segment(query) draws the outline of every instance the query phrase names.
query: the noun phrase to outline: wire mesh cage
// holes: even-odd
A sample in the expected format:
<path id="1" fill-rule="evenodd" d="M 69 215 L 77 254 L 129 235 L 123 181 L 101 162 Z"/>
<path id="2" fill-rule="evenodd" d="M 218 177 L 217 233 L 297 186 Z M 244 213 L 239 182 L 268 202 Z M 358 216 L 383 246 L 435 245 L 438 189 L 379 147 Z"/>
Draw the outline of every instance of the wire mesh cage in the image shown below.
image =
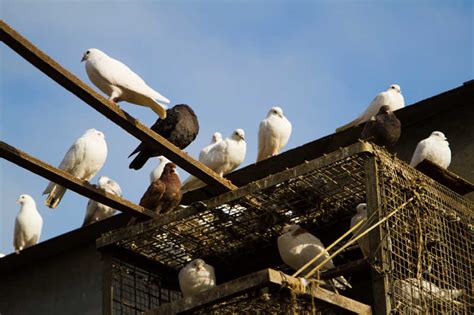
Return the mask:
<path id="1" fill-rule="evenodd" d="M 145 311 L 155 308 L 163 304 L 171 302 L 182 297 L 181 292 L 176 290 L 176 286 L 171 283 L 168 279 L 170 275 L 149 265 L 141 264 L 136 260 L 124 259 L 125 255 L 113 255 L 107 251 L 108 259 L 104 259 L 109 262 L 109 268 L 104 268 L 108 275 L 109 282 L 103 284 L 107 288 L 104 292 L 110 293 L 110 295 L 105 295 L 104 300 L 106 313 L 127 315 L 136 314 L 141 314 Z"/>
<path id="2" fill-rule="evenodd" d="M 391 310 L 396 313 L 409 314 L 473 314 L 473 295 L 474 263 L 473 249 L 474 231 L 473 220 L 474 214 L 473 203 L 434 181 L 420 181 L 420 175 L 416 170 L 393 163 L 378 163 L 378 172 L 380 195 L 380 215 L 385 216 L 393 209 L 413 197 L 413 191 L 418 191 L 417 196 L 382 226 L 382 232 L 385 242 L 385 261 L 387 265 L 388 285 L 388 292 L 391 302 Z M 378 153 L 382 159 L 386 159 L 386 154 L 382 151 Z"/>
<path id="3" fill-rule="evenodd" d="M 396 209 L 396 213 L 369 234 L 371 253 L 369 260 L 374 271 L 373 284 L 374 300 L 376 312 L 421 313 L 469 313 L 472 302 L 472 248 L 474 207 L 472 203 L 399 160 L 385 151 L 367 143 L 361 142 L 249 184 L 236 190 L 163 216 L 158 220 L 143 223 L 104 235 L 98 242 L 98 247 L 113 244 L 178 270 L 193 258 L 202 258 L 230 268 L 243 257 L 254 257 L 265 248 L 273 247 L 284 223 L 299 223 L 313 231 L 329 231 L 332 227 L 346 224 L 355 213 L 356 204 L 367 201 L 369 218 L 376 221 L 383 218 Z"/>

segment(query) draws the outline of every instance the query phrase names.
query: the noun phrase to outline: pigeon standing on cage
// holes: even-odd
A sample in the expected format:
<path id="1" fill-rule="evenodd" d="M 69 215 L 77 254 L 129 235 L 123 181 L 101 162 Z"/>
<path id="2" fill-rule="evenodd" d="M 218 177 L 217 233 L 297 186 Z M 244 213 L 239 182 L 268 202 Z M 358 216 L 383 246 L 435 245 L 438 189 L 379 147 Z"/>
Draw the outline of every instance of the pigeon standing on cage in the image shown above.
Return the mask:
<path id="1" fill-rule="evenodd" d="M 391 111 L 395 111 L 404 107 L 405 105 L 404 98 L 401 92 L 400 86 L 396 84 L 392 84 L 386 91 L 380 93 L 375 97 L 367 108 L 359 117 L 347 124 L 336 129 L 336 132 L 340 132 L 363 123 L 369 120 L 369 119 L 377 114 L 382 106 L 385 105 L 389 106 Z"/>
<path id="2" fill-rule="evenodd" d="M 288 119 L 283 114 L 283 110 L 279 107 L 272 107 L 268 113 L 266 118 L 260 122 L 258 137 L 258 149 L 257 162 L 268 158 L 278 154 L 288 142 L 292 130 L 292 126 Z"/>
<path id="3" fill-rule="evenodd" d="M 447 139 L 443 133 L 439 131 L 433 131 L 429 137 L 420 141 L 417 145 L 410 163 L 411 166 L 415 167 L 425 159 L 430 161 L 442 168 L 446 169 L 449 167 L 451 160 L 451 151 Z"/>
<path id="4" fill-rule="evenodd" d="M 401 134 L 401 123 L 392 111 L 391 111 L 389 106 L 383 105 L 380 109 L 376 116 L 367 121 L 365 125 L 361 135 L 361 139 L 370 141 L 380 146 L 385 146 L 388 150 L 392 149 L 399 139 Z"/>
<path id="5" fill-rule="evenodd" d="M 360 203 L 356 208 L 357 213 L 351 219 L 350 226 L 351 228 L 362 220 L 367 218 L 367 204 L 365 203 Z M 357 241 L 365 259 L 366 259 L 370 257 L 370 253 L 369 238 L 367 234 L 366 234 Z M 366 225 L 362 224 L 357 230 L 353 232 L 353 236 L 355 237 L 365 230 L 364 226 Z"/>
<path id="6" fill-rule="evenodd" d="M 180 180 L 176 173 L 176 165 L 173 163 L 167 163 L 165 166 L 160 178 L 151 183 L 147 190 L 141 198 L 139 205 L 143 207 L 151 210 L 157 213 L 167 213 L 175 209 L 179 204 L 182 197 Z"/>
<path id="7" fill-rule="evenodd" d="M 96 129 L 89 129 L 78 139 L 74 143 L 67 152 L 59 166 L 60 169 L 81 180 L 88 181 L 93 178 L 105 163 L 107 156 L 107 146 L 104 134 Z M 44 204 L 50 208 L 56 208 L 60 202 L 67 189 L 51 181 L 42 194 L 49 194 Z"/>
<path id="8" fill-rule="evenodd" d="M 86 71 L 89 78 L 100 90 L 109 96 L 109 100 L 115 102 L 126 101 L 134 104 L 148 107 L 162 118 L 166 118 L 166 104 L 171 103 L 168 99 L 147 85 L 144 80 L 123 63 L 107 55 L 99 49 L 91 48 L 84 52 L 81 62 L 86 61 Z"/>
<path id="9" fill-rule="evenodd" d="M 35 201 L 32 197 L 26 194 L 21 194 L 17 200 L 21 207 L 15 221 L 14 234 L 14 239 L 13 244 L 16 252 L 18 253 L 25 248 L 29 247 L 38 243 L 41 233 L 43 223 L 43 219 L 37 210 Z"/>
<path id="10" fill-rule="evenodd" d="M 320 240 L 300 226 L 298 225 L 285 225 L 282 230 L 283 234 L 278 237 L 277 242 L 279 253 L 284 263 L 297 271 L 313 258 L 322 252 L 326 252 L 302 272 L 308 272 L 319 264 L 329 256 L 324 246 Z M 351 288 L 351 284 L 343 277 L 341 276 L 333 279 L 333 283 L 336 288 L 341 289 Z M 331 259 L 326 262 L 320 269 L 322 271 L 336 267 Z"/>
<path id="11" fill-rule="evenodd" d="M 100 203 L 90 198 L 87 204 L 85 216 L 82 227 L 99 221 L 110 217 L 117 211 L 110 207 Z M 115 181 L 105 176 L 101 176 L 98 180 L 98 188 L 106 192 L 117 196 L 122 197 L 122 192 L 119 184 Z"/>
<path id="12" fill-rule="evenodd" d="M 189 263 L 181 269 L 178 275 L 179 285 L 184 297 L 187 298 L 204 291 L 208 290 L 216 285 L 216 279 L 214 269 L 211 265 L 207 264 L 201 259 L 195 259 Z"/>
<path id="13" fill-rule="evenodd" d="M 223 140 L 217 142 L 208 150 L 207 154 L 202 155 L 202 163 L 217 173 L 222 176 L 230 172 L 238 167 L 244 161 L 246 153 L 245 131 L 241 129 L 236 129 L 231 136 Z M 183 193 L 203 187 L 205 184 L 197 178 L 193 176 L 189 176 L 183 183 L 182 190 Z"/>
<path id="14" fill-rule="evenodd" d="M 158 119 L 150 129 L 155 132 L 176 146 L 180 149 L 186 148 L 189 144 L 193 142 L 197 136 L 199 131 L 199 125 L 197 117 L 191 107 L 185 104 L 178 104 L 167 110 L 167 114 L 165 119 Z M 129 168 L 137 170 L 141 169 L 148 159 L 156 156 L 163 155 L 162 151 L 154 142 L 148 141 L 144 141 L 128 156 L 130 157 L 137 153 L 139 153 L 130 164 Z"/>

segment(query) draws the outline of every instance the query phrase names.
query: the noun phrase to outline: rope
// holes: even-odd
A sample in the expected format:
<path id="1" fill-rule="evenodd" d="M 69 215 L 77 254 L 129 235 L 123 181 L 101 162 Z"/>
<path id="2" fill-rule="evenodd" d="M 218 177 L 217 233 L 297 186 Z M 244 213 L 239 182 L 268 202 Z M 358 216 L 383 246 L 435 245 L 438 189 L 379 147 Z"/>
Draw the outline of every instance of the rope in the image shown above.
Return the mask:
<path id="1" fill-rule="evenodd" d="M 346 248 L 351 245 L 359 239 L 364 236 L 398 212 L 398 211 L 406 206 L 419 196 L 415 191 L 413 196 L 386 216 L 373 225 L 371 227 L 364 231 L 356 237 L 350 240 L 344 245 L 339 249 L 331 255 L 326 258 L 318 265 L 308 272 L 305 277 L 309 277 L 311 276 L 330 260 L 339 253 Z M 334 242 L 331 246 L 335 246 Z M 322 255 L 317 255 L 320 256 Z"/>

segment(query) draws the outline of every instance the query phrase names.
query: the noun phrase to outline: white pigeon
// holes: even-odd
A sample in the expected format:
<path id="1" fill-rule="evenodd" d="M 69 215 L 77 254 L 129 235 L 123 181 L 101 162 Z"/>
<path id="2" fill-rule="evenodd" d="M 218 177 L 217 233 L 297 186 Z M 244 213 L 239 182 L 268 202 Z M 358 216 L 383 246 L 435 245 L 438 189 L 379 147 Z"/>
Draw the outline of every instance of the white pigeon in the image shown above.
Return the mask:
<path id="1" fill-rule="evenodd" d="M 199 161 L 203 161 L 208 153 L 216 143 L 222 141 L 222 134 L 218 132 L 215 132 L 212 137 L 211 142 L 210 144 L 202 149 L 201 150 L 199 156 Z"/>
<path id="2" fill-rule="evenodd" d="M 195 259 L 189 263 L 184 267 L 180 271 L 178 276 L 179 284 L 180 288 L 183 294 L 184 298 L 190 297 L 198 293 L 208 290 L 216 285 L 216 279 L 214 269 L 211 265 L 206 264 L 203 259 Z"/>
<path id="3" fill-rule="evenodd" d="M 110 207 L 100 203 L 92 199 L 89 199 L 83 224 L 85 226 L 99 221 L 110 217 L 117 211 Z M 111 179 L 105 176 L 101 176 L 98 180 L 98 187 L 106 192 L 113 194 L 117 196 L 122 197 L 122 192 L 120 187 L 118 183 Z"/>
<path id="4" fill-rule="evenodd" d="M 105 162 L 107 155 L 107 147 L 104 134 L 96 129 L 89 129 L 78 139 L 74 143 L 67 152 L 59 166 L 60 169 L 82 180 L 88 181 L 94 177 L 97 172 L 101 169 Z M 44 204 L 50 208 L 56 208 L 67 189 L 51 181 L 43 193 L 44 194 L 49 194 Z"/>
<path id="5" fill-rule="evenodd" d="M 165 157 L 164 156 L 160 156 L 158 157 L 159 163 L 150 173 L 150 183 L 153 183 L 155 180 L 160 178 L 164 168 L 167 163 L 171 163 L 171 161 Z M 175 173 L 179 176 L 178 172 L 175 169 Z"/>
<path id="6" fill-rule="evenodd" d="M 260 122 L 258 137 L 258 151 L 257 162 L 268 158 L 277 155 L 283 148 L 287 144 L 292 131 L 292 125 L 283 114 L 283 110 L 279 107 L 272 107 L 268 113 L 266 118 Z"/>
<path id="7" fill-rule="evenodd" d="M 147 85 L 143 79 L 135 73 L 127 66 L 121 62 L 111 57 L 98 49 L 92 48 L 84 52 L 81 62 L 86 60 L 86 71 L 89 78 L 100 90 L 109 96 L 109 99 L 115 102 L 124 101 L 135 104 L 149 107 L 163 119 L 166 118 L 166 104 L 171 103 L 168 99 Z"/>
<path id="8" fill-rule="evenodd" d="M 230 172 L 235 169 L 244 161 L 246 153 L 245 131 L 241 129 L 236 129 L 229 138 L 216 142 L 200 160 L 202 163 L 217 173 L 222 176 Z M 183 183 L 181 190 L 184 193 L 204 186 L 205 184 L 194 176 L 189 176 Z"/>
<path id="9" fill-rule="evenodd" d="M 376 116 L 382 106 L 385 105 L 389 106 L 389 107 L 392 112 L 402 108 L 405 106 L 404 98 L 401 92 L 400 86 L 396 84 L 392 84 L 387 90 L 387 91 L 379 93 L 372 101 L 367 108 L 359 117 L 347 124 L 343 126 L 336 129 L 336 132 L 340 132 L 363 123 L 369 120 L 374 116 Z"/>
<path id="10" fill-rule="evenodd" d="M 447 139 L 443 133 L 439 131 L 433 131 L 429 137 L 419 142 L 414 152 L 413 156 L 411 160 L 410 165 L 414 167 L 416 166 L 424 160 L 429 160 L 435 164 L 445 169 L 447 169 L 450 164 L 451 160 L 451 151 Z"/>
<path id="11" fill-rule="evenodd" d="M 37 210 L 35 201 L 32 197 L 26 194 L 21 194 L 17 200 L 17 201 L 21 206 L 19 213 L 16 218 L 14 232 L 14 239 L 13 244 L 17 253 L 26 248 L 37 244 L 40 238 L 43 223 L 43 219 Z"/>
<path id="12" fill-rule="evenodd" d="M 394 281 L 394 291 L 396 298 L 416 306 L 427 305 L 431 305 L 436 302 L 441 303 L 453 303 L 456 298 L 460 297 L 463 293 L 463 289 L 443 289 L 428 281 L 422 279 L 418 280 L 415 278 L 409 278 L 402 280 L 399 279 Z"/>
<path id="13" fill-rule="evenodd" d="M 282 230 L 283 234 L 278 237 L 277 242 L 280 255 L 284 263 L 295 270 L 298 270 L 302 267 L 309 261 L 323 251 L 325 251 L 325 247 L 319 239 L 298 225 L 285 225 Z M 333 280 L 335 286 L 340 289 L 351 288 L 351 284 L 343 277 L 341 276 Z M 307 273 L 330 255 L 326 252 L 307 268 L 302 272 Z M 328 270 L 335 267 L 332 260 L 329 260 L 321 267 L 320 271 Z"/>
<path id="14" fill-rule="evenodd" d="M 362 220 L 367 218 L 367 204 L 365 203 L 360 203 L 356 208 L 357 213 L 353 216 L 351 220 L 350 225 L 351 228 Z M 366 258 L 370 257 L 370 253 L 369 238 L 367 234 L 366 235 L 362 237 L 357 241 L 361 250 L 363 254 L 364 258 Z M 358 236 L 361 232 L 365 230 L 365 229 L 360 228 L 364 226 L 364 222 L 362 225 L 358 227 L 359 228 L 352 232 L 354 236 L 354 237 Z"/>

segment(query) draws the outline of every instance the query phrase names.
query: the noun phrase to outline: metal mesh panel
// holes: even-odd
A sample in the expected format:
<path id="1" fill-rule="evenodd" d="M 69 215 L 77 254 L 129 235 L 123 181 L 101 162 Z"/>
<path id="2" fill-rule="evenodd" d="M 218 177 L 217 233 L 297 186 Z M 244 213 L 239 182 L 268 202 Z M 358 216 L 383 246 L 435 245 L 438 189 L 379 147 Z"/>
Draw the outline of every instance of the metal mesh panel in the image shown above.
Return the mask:
<path id="1" fill-rule="evenodd" d="M 381 206 L 384 216 L 414 195 L 412 190 L 421 188 L 420 197 L 402 209 L 385 223 L 382 229 L 388 245 L 386 255 L 388 266 L 389 291 L 392 310 L 397 313 L 406 314 L 472 314 L 473 262 L 473 224 L 474 211 L 472 203 L 443 186 L 431 180 L 420 181 L 424 176 L 403 164 L 391 162 L 384 152 L 379 152 L 380 159 L 379 168 L 379 180 L 381 199 Z"/>
<path id="2" fill-rule="evenodd" d="M 159 275 L 125 262 L 115 258 L 112 261 L 112 314 L 140 314 L 147 310 L 155 308 L 165 303 L 181 298 L 181 293 L 162 286 L 161 279 Z"/>
<path id="3" fill-rule="evenodd" d="M 313 226 L 323 226 L 328 222 L 335 222 L 346 219 L 353 213 L 354 205 L 365 200 L 365 187 L 364 154 L 359 154 L 331 163 L 320 168 L 310 170 L 302 175 L 285 179 L 267 187 L 227 201 L 209 209 L 181 219 L 161 225 L 158 223 L 142 233 L 118 243 L 123 247 L 177 269 L 193 258 L 198 257 L 213 257 L 230 266 L 235 263 L 236 255 L 249 255 L 274 241 L 280 233 L 283 224 L 290 222 L 311 224 Z"/>

